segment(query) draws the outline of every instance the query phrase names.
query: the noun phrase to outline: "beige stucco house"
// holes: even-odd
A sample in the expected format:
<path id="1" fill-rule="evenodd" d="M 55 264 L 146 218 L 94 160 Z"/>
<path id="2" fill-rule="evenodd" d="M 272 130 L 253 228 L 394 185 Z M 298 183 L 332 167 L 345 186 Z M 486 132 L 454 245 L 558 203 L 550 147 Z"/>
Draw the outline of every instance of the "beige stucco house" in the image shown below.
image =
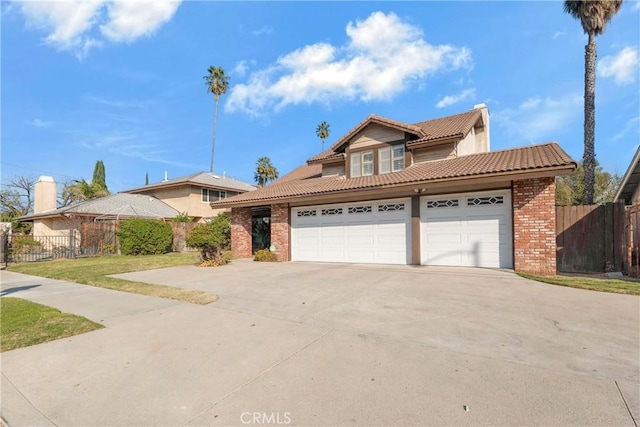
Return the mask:
<path id="1" fill-rule="evenodd" d="M 232 208 L 232 249 L 236 257 L 250 257 L 252 246 L 252 221 L 258 211 L 270 210 L 271 244 L 280 261 L 297 261 L 464 266 L 492 268 L 508 268 L 542 274 L 556 274 L 555 197 L 555 176 L 573 173 L 577 163 L 554 142 L 498 151 L 490 151 L 490 121 L 487 106 L 481 104 L 464 113 L 413 123 L 407 123 L 371 115 L 334 143 L 329 150 L 311 158 L 303 165 L 269 186 L 212 203 L 213 208 Z"/>
<path id="2" fill-rule="evenodd" d="M 256 187 L 245 182 L 207 172 L 200 172 L 193 174 L 172 179 L 165 179 L 160 182 L 125 190 L 124 193 L 149 195 L 161 200 L 179 212 L 186 213 L 197 221 L 201 222 L 216 216 L 225 210 L 224 208 L 212 208 L 211 203 L 231 197 L 246 192 L 255 190 Z"/>

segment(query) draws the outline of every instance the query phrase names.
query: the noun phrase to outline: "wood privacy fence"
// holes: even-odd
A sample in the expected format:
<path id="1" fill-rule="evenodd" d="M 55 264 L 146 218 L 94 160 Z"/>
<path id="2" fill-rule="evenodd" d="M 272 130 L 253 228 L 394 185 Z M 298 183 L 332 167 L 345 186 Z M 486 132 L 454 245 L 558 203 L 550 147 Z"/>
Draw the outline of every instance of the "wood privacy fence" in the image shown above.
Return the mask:
<path id="1" fill-rule="evenodd" d="M 627 274 L 633 277 L 640 278 L 640 262 L 639 258 L 640 254 L 640 202 L 632 206 L 627 208 L 626 215 L 626 227 L 627 249 L 626 258 Z"/>
<path id="2" fill-rule="evenodd" d="M 628 227 L 624 203 L 618 202 L 602 205 L 580 206 L 556 206 L 556 215 L 557 268 L 559 272 L 577 273 L 628 272 L 627 248 L 629 243 L 626 235 Z"/>

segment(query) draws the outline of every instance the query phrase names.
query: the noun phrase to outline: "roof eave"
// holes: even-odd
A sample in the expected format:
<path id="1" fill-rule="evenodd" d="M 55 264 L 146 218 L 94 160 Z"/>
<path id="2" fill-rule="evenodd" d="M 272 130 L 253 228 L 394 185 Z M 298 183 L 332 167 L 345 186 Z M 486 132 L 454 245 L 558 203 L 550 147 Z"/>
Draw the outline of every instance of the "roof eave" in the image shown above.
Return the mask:
<path id="1" fill-rule="evenodd" d="M 618 190 L 615 196 L 614 201 L 618 201 L 621 197 L 624 192 L 624 189 L 628 182 L 631 177 L 640 164 L 640 145 L 637 149 L 635 154 L 621 182 Z M 622 200 L 624 200 L 626 204 L 626 198 Z M 629 195 L 631 196 L 633 192 Z"/>
<path id="2" fill-rule="evenodd" d="M 337 195 L 357 192 L 359 196 L 363 196 L 367 193 L 382 190 L 397 190 L 418 188 L 427 185 L 454 183 L 462 181 L 471 182 L 469 181 L 487 182 L 520 180 L 573 174 L 577 166 L 575 162 L 568 164 L 548 167 L 524 169 L 513 171 L 509 171 L 441 178 L 428 180 L 418 180 L 410 182 L 349 189 L 341 190 L 337 190 L 281 197 L 274 197 L 256 200 L 233 202 L 232 200 L 212 203 L 212 208 L 233 208 L 250 207 L 268 205 L 275 203 L 288 203 L 305 199 L 312 197 L 317 198 L 325 197 L 330 198 Z"/>

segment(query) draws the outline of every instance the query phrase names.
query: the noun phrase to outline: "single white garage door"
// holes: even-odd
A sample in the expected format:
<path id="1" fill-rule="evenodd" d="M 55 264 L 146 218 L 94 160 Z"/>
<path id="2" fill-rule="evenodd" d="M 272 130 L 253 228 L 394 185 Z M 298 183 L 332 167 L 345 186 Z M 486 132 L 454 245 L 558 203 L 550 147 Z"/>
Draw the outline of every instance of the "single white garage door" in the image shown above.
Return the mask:
<path id="1" fill-rule="evenodd" d="M 408 256 L 410 252 L 410 225 L 411 205 L 410 198 L 389 200 L 291 208 L 291 248 L 292 260 L 297 261 L 341 262 L 364 263 L 409 264 Z"/>
<path id="2" fill-rule="evenodd" d="M 512 245 L 512 233 L 511 196 L 509 190 L 468 194 L 458 194 L 435 196 L 426 196 L 421 198 L 421 264 L 427 265 L 465 266 L 499 268 L 513 268 Z"/>

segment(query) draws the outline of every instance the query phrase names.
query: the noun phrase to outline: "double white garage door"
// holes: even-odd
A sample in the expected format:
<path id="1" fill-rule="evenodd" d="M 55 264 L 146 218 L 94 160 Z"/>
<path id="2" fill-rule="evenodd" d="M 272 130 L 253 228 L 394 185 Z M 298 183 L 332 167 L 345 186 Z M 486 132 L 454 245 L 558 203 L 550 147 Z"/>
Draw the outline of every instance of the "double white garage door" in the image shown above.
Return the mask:
<path id="1" fill-rule="evenodd" d="M 291 208 L 291 242 L 292 260 L 299 261 L 344 262 L 361 263 L 410 264 L 412 252 L 411 211 L 411 199 L 400 199 Z M 512 268 L 512 242 L 511 203 L 509 191 L 496 191 L 489 193 L 457 194 L 442 196 L 426 196 L 420 198 L 420 244 L 421 264 L 428 265 L 470 266 Z"/>

